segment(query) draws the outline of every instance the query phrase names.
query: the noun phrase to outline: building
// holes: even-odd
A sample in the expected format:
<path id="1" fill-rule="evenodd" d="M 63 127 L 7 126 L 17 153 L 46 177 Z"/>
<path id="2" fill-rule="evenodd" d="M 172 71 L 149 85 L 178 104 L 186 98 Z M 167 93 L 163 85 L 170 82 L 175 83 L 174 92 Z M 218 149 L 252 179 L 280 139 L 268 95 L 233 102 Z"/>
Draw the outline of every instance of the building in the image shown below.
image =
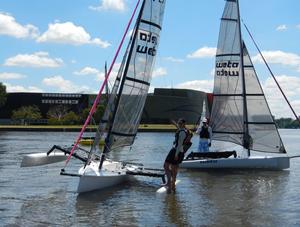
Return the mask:
<path id="1" fill-rule="evenodd" d="M 199 91 L 184 89 L 167 89 L 157 88 L 154 92 L 148 95 L 142 116 L 141 123 L 146 124 L 154 123 L 158 124 L 169 124 L 171 119 L 177 119 L 181 117 L 186 119 L 187 123 L 192 124 L 196 123 L 202 112 L 202 106 L 203 100 L 207 97 L 206 93 Z M 29 106 L 36 105 L 40 110 L 43 118 L 47 118 L 47 114 L 50 109 L 55 106 L 65 106 L 70 111 L 72 111 L 78 114 L 82 112 L 82 110 L 90 106 L 93 102 L 95 98 L 95 95 L 83 94 L 61 93 L 8 93 L 6 104 L 0 108 L 0 118 L 2 124 L 9 124 L 13 110 L 16 110 L 23 106 Z"/>
<path id="2" fill-rule="evenodd" d="M 24 106 L 30 106 L 35 105 L 40 109 L 42 117 L 47 119 L 47 114 L 50 109 L 55 106 L 59 106 L 61 105 L 65 106 L 68 111 L 72 111 L 76 113 L 80 113 L 83 109 L 87 108 L 89 103 L 90 95 L 79 94 L 57 93 L 7 93 L 7 99 L 6 104 L 0 108 L 0 118 L 2 123 L 9 123 L 13 111 L 18 109 Z"/>
<path id="3" fill-rule="evenodd" d="M 179 118 L 184 118 L 188 124 L 195 124 L 198 120 L 202 112 L 203 102 L 204 99 L 207 100 L 207 94 L 203 92 L 194 90 L 184 89 L 170 89 L 156 88 L 153 94 L 149 94 L 147 98 L 142 117 L 141 123 L 169 124 L 171 120 L 176 120 Z"/>

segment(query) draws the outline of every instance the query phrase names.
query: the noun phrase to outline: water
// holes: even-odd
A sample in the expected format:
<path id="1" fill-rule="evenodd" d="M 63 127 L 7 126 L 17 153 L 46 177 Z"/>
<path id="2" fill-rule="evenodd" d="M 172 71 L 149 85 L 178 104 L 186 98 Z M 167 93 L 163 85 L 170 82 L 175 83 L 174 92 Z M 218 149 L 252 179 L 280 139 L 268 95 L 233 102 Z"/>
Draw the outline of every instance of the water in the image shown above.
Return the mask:
<path id="1" fill-rule="evenodd" d="M 58 175 L 64 163 L 58 163 L 42 167 L 20 168 L 20 162 L 25 154 L 40 152 L 46 152 L 54 144 L 63 145 L 72 143 L 78 133 L 56 132 L 0 132 L 0 226 L 273 226 L 300 226 L 300 159 L 291 159 L 291 169 L 283 171 L 194 171 L 181 170 L 178 177 L 181 181 L 177 186 L 176 194 L 157 195 L 156 191 L 160 186 L 160 179 L 154 178 L 139 177 L 127 184 L 103 191 L 98 191 L 87 194 L 79 195 L 75 192 L 78 181 L 77 177 L 65 177 Z M 165 157 L 173 140 L 173 133 L 140 133 L 132 150 L 112 153 L 114 159 L 143 163 L 147 166 L 161 168 Z M 295 155 L 300 155 L 300 130 L 280 130 L 282 137 L 290 156 Z M 77 168 L 80 162 L 76 161 L 71 163 L 71 168 Z M 197 138 L 193 138 L 196 147 Z"/>

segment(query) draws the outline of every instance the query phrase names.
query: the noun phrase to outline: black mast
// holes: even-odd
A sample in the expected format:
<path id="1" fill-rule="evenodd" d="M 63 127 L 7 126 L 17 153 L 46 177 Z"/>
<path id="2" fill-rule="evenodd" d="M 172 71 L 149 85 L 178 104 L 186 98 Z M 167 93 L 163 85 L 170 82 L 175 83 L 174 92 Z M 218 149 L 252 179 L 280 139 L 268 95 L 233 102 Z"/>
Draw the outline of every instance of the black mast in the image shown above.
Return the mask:
<path id="1" fill-rule="evenodd" d="M 241 29 L 240 11 L 239 8 L 239 0 L 236 0 L 237 5 L 238 21 L 239 34 L 240 44 L 240 57 L 241 69 L 242 87 L 243 105 L 244 113 L 243 111 L 244 121 L 244 132 L 243 147 L 247 149 L 248 151 L 248 156 L 250 156 L 250 139 L 248 123 L 248 117 L 247 102 L 246 85 L 245 81 L 244 62 L 244 50 L 243 52 L 244 47 L 242 38 Z"/>

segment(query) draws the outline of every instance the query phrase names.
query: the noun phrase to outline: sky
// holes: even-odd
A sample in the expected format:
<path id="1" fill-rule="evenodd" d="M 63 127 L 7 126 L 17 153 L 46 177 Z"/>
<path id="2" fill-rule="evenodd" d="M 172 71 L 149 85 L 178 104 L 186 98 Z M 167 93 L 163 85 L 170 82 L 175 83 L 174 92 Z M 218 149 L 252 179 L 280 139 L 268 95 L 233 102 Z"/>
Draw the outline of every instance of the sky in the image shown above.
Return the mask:
<path id="1" fill-rule="evenodd" d="M 74 93 L 97 93 L 103 81 L 105 60 L 110 65 L 129 19 L 137 0 L 25 0 L 0 0 L 0 81 L 6 85 L 8 92 L 51 92 Z M 224 0 L 167 0 L 159 47 L 150 91 L 156 88 L 184 88 L 212 92 L 213 88 L 213 79 L 216 49 L 221 17 L 225 2 Z M 240 0 L 240 9 L 241 17 L 249 28 L 268 62 L 273 72 L 299 116 L 300 113 L 300 0 Z M 277 117 L 291 117 L 292 113 L 280 94 L 244 28 L 242 33 L 273 114 Z M 122 52 L 112 73 L 116 73 L 118 65 L 122 58 Z M 125 41 L 125 46 L 129 39 L 128 37 Z"/>

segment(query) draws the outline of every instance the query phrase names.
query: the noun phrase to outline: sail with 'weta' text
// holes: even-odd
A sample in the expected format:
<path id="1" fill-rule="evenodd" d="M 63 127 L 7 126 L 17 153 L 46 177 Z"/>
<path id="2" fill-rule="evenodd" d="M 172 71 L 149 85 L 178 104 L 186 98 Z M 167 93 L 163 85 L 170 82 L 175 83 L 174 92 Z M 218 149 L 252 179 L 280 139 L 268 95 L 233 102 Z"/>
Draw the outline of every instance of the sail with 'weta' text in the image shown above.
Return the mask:
<path id="1" fill-rule="evenodd" d="M 227 0 L 221 21 L 218 45 L 216 56 L 216 60 L 213 95 L 214 95 L 210 123 L 213 130 L 213 139 L 216 140 L 232 142 L 242 146 L 247 149 L 264 152 L 285 153 L 284 147 L 273 118 L 269 108 L 246 47 L 241 37 L 241 31 L 239 13 L 239 9 L 237 0 Z"/>
<path id="2" fill-rule="evenodd" d="M 101 122 L 98 129 L 98 134 L 94 143 L 94 148 L 99 143 L 96 141 L 100 139 L 100 135 L 104 130 L 108 129 L 106 140 L 105 153 L 118 147 L 129 146 L 134 142 L 149 88 L 159 42 L 165 4 L 165 0 L 144 0 L 136 24 L 132 33 L 131 38 L 124 56 L 111 92 L 108 104 Z"/>

